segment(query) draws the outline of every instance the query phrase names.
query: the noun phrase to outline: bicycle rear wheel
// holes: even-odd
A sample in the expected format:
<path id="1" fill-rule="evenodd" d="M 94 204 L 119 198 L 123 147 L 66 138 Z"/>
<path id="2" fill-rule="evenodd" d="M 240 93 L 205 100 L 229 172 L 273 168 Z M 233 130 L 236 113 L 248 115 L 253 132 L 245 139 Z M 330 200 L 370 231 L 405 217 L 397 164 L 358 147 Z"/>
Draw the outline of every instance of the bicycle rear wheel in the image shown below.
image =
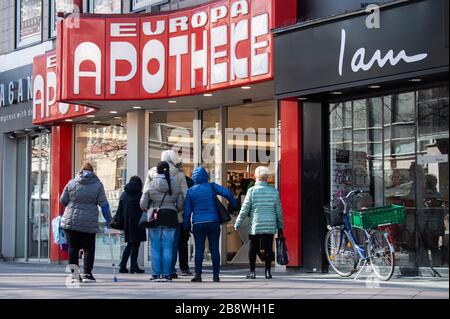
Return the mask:
<path id="1" fill-rule="evenodd" d="M 325 246 L 326 256 L 328 261 L 330 265 L 339 275 L 343 277 L 347 277 L 352 275 L 356 268 L 357 262 L 357 255 L 353 246 L 352 242 L 346 233 L 337 228 L 332 228 L 327 234 L 325 238 Z"/>
<path id="2" fill-rule="evenodd" d="M 385 281 L 389 280 L 392 276 L 394 271 L 395 265 L 394 252 L 388 239 L 385 232 L 380 230 L 372 230 L 369 234 L 371 238 L 370 243 L 371 265 L 375 273 L 381 280 Z"/>

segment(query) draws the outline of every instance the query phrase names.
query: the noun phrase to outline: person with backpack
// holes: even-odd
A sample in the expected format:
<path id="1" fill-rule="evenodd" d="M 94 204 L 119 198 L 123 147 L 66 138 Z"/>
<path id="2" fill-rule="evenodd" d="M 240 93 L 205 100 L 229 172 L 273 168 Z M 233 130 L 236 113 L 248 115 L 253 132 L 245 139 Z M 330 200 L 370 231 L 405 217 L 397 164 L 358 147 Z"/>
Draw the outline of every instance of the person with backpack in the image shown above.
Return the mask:
<path id="1" fill-rule="evenodd" d="M 142 194 L 140 205 L 142 210 L 148 210 L 150 206 L 157 210 L 155 219 L 149 230 L 150 243 L 151 247 L 152 273 L 150 280 L 155 280 L 172 281 L 171 270 L 175 234 L 178 224 L 178 212 L 183 210 L 184 198 L 180 187 L 171 176 L 170 171 L 170 165 L 166 162 L 159 162 L 157 166 L 157 174 L 150 183 L 147 191 Z"/>
<path id="2" fill-rule="evenodd" d="M 84 255 L 84 277 L 77 280 L 87 283 L 96 282 L 96 280 L 92 274 L 95 256 L 95 247 L 96 233 L 100 232 L 98 218 L 98 206 L 100 206 L 104 217 L 106 221 L 105 227 L 109 227 L 111 216 L 109 204 L 106 197 L 104 187 L 99 178 L 95 175 L 93 166 L 89 163 L 85 163 L 74 179 L 70 180 L 65 187 L 60 199 L 61 204 L 65 206 L 64 212 L 61 219 L 61 227 L 66 231 L 68 242 L 69 264 L 78 266 L 79 253 L 82 248 Z M 73 277 L 73 281 L 77 279 Z"/>
<path id="3" fill-rule="evenodd" d="M 246 278 L 251 279 L 256 279 L 256 257 L 260 249 L 260 240 L 263 241 L 265 256 L 265 279 L 272 279 L 271 270 L 271 264 L 274 257 L 273 246 L 274 235 L 277 231 L 281 235 L 283 228 L 283 220 L 281 203 L 278 191 L 267 182 L 269 177 L 269 169 L 264 166 L 258 166 L 255 171 L 256 182 L 254 186 L 249 188 L 237 219 L 235 223 L 235 229 L 238 230 L 245 219 L 249 217 L 249 233 L 250 245 L 249 250 L 250 272 Z"/>
<path id="4" fill-rule="evenodd" d="M 226 188 L 214 183 L 209 183 L 209 176 L 205 169 L 200 166 L 195 169 L 193 173 L 194 186 L 188 190 L 185 202 L 184 211 L 184 226 L 185 230 L 190 230 L 192 225 L 192 232 L 194 236 L 195 244 L 195 277 L 190 281 L 197 282 L 202 282 L 202 265 L 205 247 L 205 242 L 208 238 L 209 247 L 211 254 L 213 266 L 213 282 L 219 282 L 220 262 L 219 242 L 220 236 L 220 220 L 216 203 L 216 195 L 224 196 L 235 210 L 237 204 L 233 194 Z"/>
<path id="5" fill-rule="evenodd" d="M 140 201 L 142 194 L 142 186 L 143 188 L 142 180 L 137 176 L 132 176 L 126 185 L 124 191 L 121 195 L 117 211 L 116 213 L 123 218 L 124 232 L 125 241 L 127 245 L 123 252 L 119 270 L 120 273 L 144 273 L 145 271 L 139 268 L 137 262 L 140 245 L 141 243 L 146 241 L 146 233 L 144 228 L 138 226 L 142 213 L 140 206 Z M 127 269 L 127 262 L 131 255 L 130 266 L 130 270 Z"/>

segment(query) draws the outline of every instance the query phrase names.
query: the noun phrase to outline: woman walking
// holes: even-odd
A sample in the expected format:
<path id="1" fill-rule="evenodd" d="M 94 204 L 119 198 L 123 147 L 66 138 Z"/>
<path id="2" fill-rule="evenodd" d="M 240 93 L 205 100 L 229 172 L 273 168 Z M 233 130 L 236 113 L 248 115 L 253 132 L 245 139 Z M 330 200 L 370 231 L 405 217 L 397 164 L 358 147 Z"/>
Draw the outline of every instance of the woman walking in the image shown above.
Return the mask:
<path id="1" fill-rule="evenodd" d="M 60 199 L 61 204 L 65 206 L 64 213 L 61 220 L 61 226 L 66 232 L 68 240 L 69 259 L 69 263 L 78 267 L 79 251 L 83 248 L 84 256 L 84 274 L 83 278 L 77 278 L 85 283 L 94 282 L 96 281 L 92 273 L 95 255 L 95 241 L 96 235 L 99 231 L 98 212 L 98 206 L 100 206 L 104 217 L 106 221 L 106 227 L 109 227 L 111 216 L 109 205 L 105 193 L 103 184 L 95 174 L 93 167 L 89 162 L 83 165 L 77 176 L 66 185 Z"/>
<path id="2" fill-rule="evenodd" d="M 273 243 L 274 235 L 278 230 L 280 234 L 283 229 L 283 221 L 281 204 L 278 191 L 273 187 L 269 185 L 267 181 L 269 176 L 269 169 L 264 166 L 260 166 L 255 171 L 256 182 L 254 187 L 250 188 L 248 191 L 238 217 L 235 224 L 235 229 L 238 230 L 245 218 L 249 217 L 249 232 L 250 246 L 249 250 L 250 272 L 247 276 L 247 279 L 256 279 L 255 267 L 256 261 L 256 256 L 260 249 L 260 240 L 262 240 L 264 248 L 265 264 L 265 279 L 272 279 L 271 270 L 271 265 L 273 258 Z"/>
<path id="3" fill-rule="evenodd" d="M 149 188 L 142 196 L 140 204 L 142 210 L 148 210 L 150 202 L 153 208 L 159 209 L 157 217 L 149 231 L 150 242 L 151 246 L 152 274 L 151 280 L 156 280 L 161 278 L 165 281 L 172 281 L 171 268 L 175 234 L 178 224 L 178 212 L 183 209 L 184 200 L 181 189 L 170 176 L 170 168 L 168 162 L 159 162 L 157 166 L 157 174 L 149 184 Z"/>
<path id="4" fill-rule="evenodd" d="M 124 226 L 125 241 L 127 245 L 123 253 L 119 271 L 121 273 L 128 273 L 127 264 L 129 258 L 131 255 L 130 268 L 130 273 L 144 273 L 145 271 L 139 268 L 137 262 L 138 254 L 141 242 L 146 241 L 146 236 L 145 229 L 138 226 L 139 221 L 142 214 L 140 206 L 140 201 L 142 194 L 142 188 L 143 186 L 142 181 L 137 175 L 130 178 L 129 183 L 125 186 L 125 190 L 121 195 L 118 208 L 116 214 L 120 214 L 123 216 Z"/>
<path id="5" fill-rule="evenodd" d="M 213 278 L 214 282 L 220 281 L 219 275 L 220 267 L 219 239 L 220 237 L 220 221 L 214 196 L 219 195 L 225 197 L 234 209 L 236 208 L 236 201 L 231 192 L 227 189 L 214 183 L 209 183 L 209 175 L 203 167 L 199 167 L 194 170 L 193 174 L 194 186 L 188 190 L 185 203 L 184 212 L 184 226 L 185 230 L 191 229 L 191 216 L 192 218 L 192 230 L 195 242 L 195 277 L 191 280 L 194 282 L 202 282 L 202 265 L 206 238 L 208 239 L 209 247 L 211 252 L 213 267 Z"/>

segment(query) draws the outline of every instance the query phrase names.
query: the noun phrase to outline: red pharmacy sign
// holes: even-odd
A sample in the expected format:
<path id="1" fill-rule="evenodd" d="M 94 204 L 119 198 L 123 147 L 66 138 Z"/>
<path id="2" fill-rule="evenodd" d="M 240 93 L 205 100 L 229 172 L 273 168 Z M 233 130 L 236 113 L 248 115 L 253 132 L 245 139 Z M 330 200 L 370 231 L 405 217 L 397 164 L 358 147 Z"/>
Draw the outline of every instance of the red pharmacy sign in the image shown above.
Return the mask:
<path id="1" fill-rule="evenodd" d="M 66 102 L 78 102 L 90 105 L 89 101 L 102 100 L 133 100 L 156 99 L 203 93 L 210 91 L 244 85 L 273 79 L 272 37 L 270 31 L 274 25 L 273 0 L 223 0 L 181 11 L 176 11 L 163 14 L 81 15 L 77 24 L 67 20 L 60 22 L 58 33 L 58 65 L 61 84 L 58 100 Z"/>

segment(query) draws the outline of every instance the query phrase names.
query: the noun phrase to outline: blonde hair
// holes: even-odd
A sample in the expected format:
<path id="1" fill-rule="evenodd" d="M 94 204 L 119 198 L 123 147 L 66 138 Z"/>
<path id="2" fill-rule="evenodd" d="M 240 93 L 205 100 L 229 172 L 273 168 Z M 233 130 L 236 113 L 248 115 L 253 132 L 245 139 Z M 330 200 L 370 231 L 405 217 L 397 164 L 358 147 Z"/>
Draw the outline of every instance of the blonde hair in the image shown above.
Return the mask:
<path id="1" fill-rule="evenodd" d="M 94 170 L 93 165 L 89 162 L 85 162 L 81 168 L 82 172 L 84 170 L 94 172 Z"/>
<path id="2" fill-rule="evenodd" d="M 255 173 L 255 177 L 258 179 L 262 180 L 267 181 L 267 178 L 268 180 L 270 174 L 269 169 L 268 167 L 264 166 L 260 166 L 256 168 Z"/>

